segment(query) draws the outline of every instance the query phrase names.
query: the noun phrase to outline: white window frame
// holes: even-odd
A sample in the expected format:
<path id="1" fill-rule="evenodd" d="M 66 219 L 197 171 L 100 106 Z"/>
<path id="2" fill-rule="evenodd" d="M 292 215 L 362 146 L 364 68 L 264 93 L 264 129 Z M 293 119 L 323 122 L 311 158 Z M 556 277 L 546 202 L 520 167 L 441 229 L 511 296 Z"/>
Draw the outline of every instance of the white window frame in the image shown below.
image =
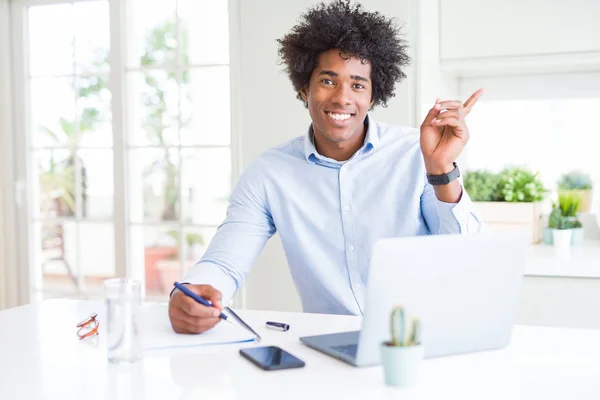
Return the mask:
<path id="1" fill-rule="evenodd" d="M 28 299 L 28 282 L 21 272 L 16 259 L 18 253 L 16 246 L 17 241 L 14 233 L 17 225 L 16 212 L 16 198 L 14 188 L 14 176 L 15 172 L 13 147 L 14 131 L 14 91 L 11 77 L 12 63 L 12 50 L 10 22 L 10 7 L 8 1 L 2 0 L 0 4 L 0 138 L 0 154 L 3 158 L 0 162 L 0 185 L 2 192 L 0 199 L 0 309 L 11 307 L 26 303 Z"/>
<path id="2" fill-rule="evenodd" d="M 34 179 L 31 169 L 30 150 L 31 130 L 28 125 L 30 113 L 28 66 L 28 55 L 20 49 L 29 49 L 26 41 L 27 23 L 26 12 L 28 7 L 34 6 L 82 2 L 91 0 L 13 0 L 10 6 L 11 35 L 9 40 L 12 44 L 12 73 L 11 80 L 14 84 L 13 106 L 14 120 L 6 147 L 0 149 L 3 154 L 3 167 L 11 165 L 11 158 L 6 156 L 15 154 L 14 173 L 8 187 L 16 187 L 16 194 L 6 201 L 5 208 L 12 204 L 16 205 L 15 221 L 17 227 L 14 247 L 16 260 L 14 271 L 18 271 L 19 295 L 18 304 L 25 304 L 36 298 L 35 284 L 32 280 L 36 275 L 34 262 L 37 243 L 33 243 L 30 223 L 33 213 L 32 204 L 28 201 L 34 194 L 26 184 Z M 110 19 L 121 23 L 110 23 L 110 69 L 109 90 L 113 93 L 111 106 L 113 135 L 114 205 L 112 221 L 114 228 L 115 276 L 128 277 L 144 281 L 144 268 L 132 268 L 129 252 L 129 229 L 131 225 L 128 213 L 127 183 L 128 149 L 124 132 L 128 123 L 127 116 L 123 111 L 126 97 L 125 77 L 127 73 L 124 57 L 127 50 L 125 36 L 126 26 L 127 0 L 108 0 Z M 231 137 L 229 146 L 231 153 L 231 183 L 232 187 L 241 174 L 241 128 L 240 63 L 239 0 L 228 0 L 229 14 L 230 56 L 229 64 L 230 78 L 230 115 Z M 239 307 L 244 304 L 242 292 L 234 304 Z M 181 221 L 173 221 L 182 231 Z M 10 168 L 3 168 L 5 172 L 11 172 Z M 184 256 L 180 266 L 184 268 Z M 19 197 L 26 201 L 18 202 Z M 158 225 L 148 222 L 149 226 Z M 4 241 L 5 246 L 10 242 Z"/>

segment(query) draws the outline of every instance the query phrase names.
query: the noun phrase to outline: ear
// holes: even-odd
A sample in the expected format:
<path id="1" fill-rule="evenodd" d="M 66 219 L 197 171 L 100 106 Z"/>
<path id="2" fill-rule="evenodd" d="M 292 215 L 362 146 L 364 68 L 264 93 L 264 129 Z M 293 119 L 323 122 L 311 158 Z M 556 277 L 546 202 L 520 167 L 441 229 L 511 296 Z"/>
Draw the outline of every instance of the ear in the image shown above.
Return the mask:
<path id="1" fill-rule="evenodd" d="M 308 90 L 307 86 L 304 86 L 300 91 L 300 94 L 302 99 L 306 104 L 308 101 Z"/>
<path id="2" fill-rule="evenodd" d="M 373 99 L 370 103 L 369 110 L 372 110 L 373 108 L 374 103 L 375 103 Z"/>

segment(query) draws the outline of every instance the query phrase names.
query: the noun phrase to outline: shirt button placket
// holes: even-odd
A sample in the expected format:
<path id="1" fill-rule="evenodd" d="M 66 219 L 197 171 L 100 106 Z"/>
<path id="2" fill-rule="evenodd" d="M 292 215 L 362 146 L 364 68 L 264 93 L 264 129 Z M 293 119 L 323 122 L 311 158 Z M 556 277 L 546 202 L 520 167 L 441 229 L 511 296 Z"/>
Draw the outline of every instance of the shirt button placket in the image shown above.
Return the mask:
<path id="1" fill-rule="evenodd" d="M 347 163 L 340 168 L 339 178 L 340 188 L 340 203 L 342 206 L 342 219 L 344 238 L 346 245 L 346 255 L 348 272 L 352 289 L 359 308 L 362 301 L 362 290 L 360 274 L 358 262 L 358 256 L 353 227 L 354 223 L 353 218 L 354 217 L 351 206 L 352 202 L 352 180 L 349 173 L 350 169 Z"/>

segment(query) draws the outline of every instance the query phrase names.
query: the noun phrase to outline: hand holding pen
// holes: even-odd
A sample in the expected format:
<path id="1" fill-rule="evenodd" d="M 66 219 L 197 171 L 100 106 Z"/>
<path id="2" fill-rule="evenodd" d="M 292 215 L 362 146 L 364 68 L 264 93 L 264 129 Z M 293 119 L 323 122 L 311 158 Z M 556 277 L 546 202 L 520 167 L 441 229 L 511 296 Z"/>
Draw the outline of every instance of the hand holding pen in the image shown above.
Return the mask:
<path id="1" fill-rule="evenodd" d="M 184 285 L 177 282 L 174 283 L 175 288 L 198 303 L 206 307 L 213 307 L 212 303 L 201 296 L 195 293 Z M 260 335 L 255 331 L 241 318 L 231 309 L 229 307 L 225 307 L 230 316 L 239 324 L 254 335 L 254 340 L 258 341 L 262 340 L 261 339 Z M 227 315 L 220 311 L 218 312 L 213 312 L 213 316 L 217 316 L 221 319 L 233 323 L 229 320 Z"/>
<path id="2" fill-rule="evenodd" d="M 209 285 L 200 285 L 186 284 L 182 290 L 180 287 L 172 293 L 169 303 L 169 317 L 174 331 L 178 333 L 196 334 L 204 332 L 212 328 L 221 320 L 220 315 L 226 316 L 220 312 L 223 309 L 221 292 Z M 187 290 L 203 300 L 207 301 L 208 306 L 201 303 L 182 291 Z"/>

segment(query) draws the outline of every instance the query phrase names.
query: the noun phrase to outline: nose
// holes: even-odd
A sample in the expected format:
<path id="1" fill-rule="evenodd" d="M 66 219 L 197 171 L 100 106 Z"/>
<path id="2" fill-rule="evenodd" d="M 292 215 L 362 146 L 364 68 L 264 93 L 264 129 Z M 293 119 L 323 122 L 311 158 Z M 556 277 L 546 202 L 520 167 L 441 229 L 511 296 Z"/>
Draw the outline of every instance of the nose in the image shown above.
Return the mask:
<path id="1" fill-rule="evenodd" d="M 343 107 L 347 105 L 351 104 L 351 88 L 344 85 L 338 85 L 335 89 L 332 95 L 331 100 L 335 105 Z"/>

